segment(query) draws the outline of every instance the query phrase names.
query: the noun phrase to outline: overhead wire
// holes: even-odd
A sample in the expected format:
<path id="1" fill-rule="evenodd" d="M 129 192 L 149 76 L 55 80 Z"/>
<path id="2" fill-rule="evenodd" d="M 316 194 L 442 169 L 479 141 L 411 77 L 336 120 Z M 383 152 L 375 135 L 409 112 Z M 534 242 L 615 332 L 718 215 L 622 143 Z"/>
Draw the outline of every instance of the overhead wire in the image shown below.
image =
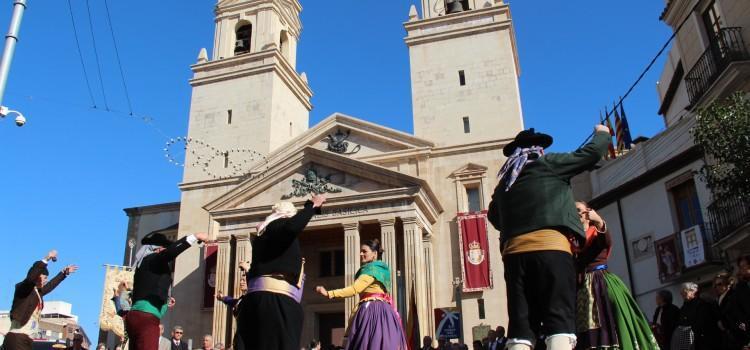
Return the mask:
<path id="1" fill-rule="evenodd" d="M 91 15 L 90 4 L 89 0 L 86 0 L 86 5 L 88 17 L 89 24 L 92 38 L 94 52 L 95 54 L 100 84 L 104 101 L 105 108 L 108 110 L 109 108 L 107 100 L 106 93 L 104 86 L 100 60 L 99 58 L 94 31 L 92 16 Z"/>
<path id="2" fill-rule="evenodd" d="M 73 31 L 76 43 L 76 45 L 79 56 L 84 77 L 91 102 L 93 107 L 96 108 L 96 103 L 86 69 L 80 44 L 80 40 L 79 40 L 72 7 L 71 0 L 68 0 L 68 5 L 71 21 L 73 27 Z"/>
<path id="3" fill-rule="evenodd" d="M 669 46 L 670 44 L 681 30 L 686 22 L 692 17 L 688 15 L 678 26 L 666 42 L 662 46 L 646 67 L 641 73 L 635 81 L 628 89 L 625 94 L 620 97 L 618 101 L 614 106 L 612 111 L 608 112 L 600 121 L 601 122 L 613 115 L 617 108 L 621 106 L 624 99 L 626 99 L 634 89 L 642 80 L 659 58 Z M 579 148 L 586 144 L 593 136 L 596 132 L 592 132 L 584 141 Z M 697 9 L 701 2 L 699 1 L 694 6 L 689 13 L 693 13 Z"/>
<path id="4" fill-rule="evenodd" d="M 125 95 L 127 102 L 130 115 L 133 115 L 133 110 L 131 101 L 130 96 L 126 82 L 125 76 L 120 57 L 116 39 L 113 28 L 110 12 L 108 4 L 108 0 L 104 0 L 105 9 L 106 9 L 107 18 L 112 39 L 118 65 L 123 86 Z"/>

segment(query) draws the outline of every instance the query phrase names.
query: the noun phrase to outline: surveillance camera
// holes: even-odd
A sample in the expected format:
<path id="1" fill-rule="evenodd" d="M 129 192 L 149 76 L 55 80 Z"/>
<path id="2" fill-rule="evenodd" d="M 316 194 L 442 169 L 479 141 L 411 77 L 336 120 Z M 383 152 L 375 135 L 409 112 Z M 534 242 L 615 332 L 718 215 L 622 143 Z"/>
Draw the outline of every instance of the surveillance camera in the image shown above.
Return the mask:
<path id="1" fill-rule="evenodd" d="M 15 124 L 19 127 L 24 126 L 26 122 L 26 118 L 22 115 L 18 115 L 15 119 Z"/>

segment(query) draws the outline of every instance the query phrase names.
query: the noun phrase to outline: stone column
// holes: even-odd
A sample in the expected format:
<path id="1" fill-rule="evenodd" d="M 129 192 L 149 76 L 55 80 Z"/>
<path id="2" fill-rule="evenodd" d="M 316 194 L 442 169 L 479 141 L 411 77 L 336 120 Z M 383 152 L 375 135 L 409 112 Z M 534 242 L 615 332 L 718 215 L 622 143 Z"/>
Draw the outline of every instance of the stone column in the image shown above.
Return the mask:
<path id="1" fill-rule="evenodd" d="M 417 309 L 419 320 L 420 334 L 428 334 L 428 310 L 426 284 L 423 243 L 422 225 L 416 217 L 402 218 L 404 229 L 405 255 L 406 269 L 407 299 L 407 305 L 411 304 L 412 292 L 415 296 Z M 413 317 L 409 313 L 407 317 Z"/>
<path id="2" fill-rule="evenodd" d="M 397 251 L 396 242 L 395 223 L 395 219 L 379 219 L 380 226 L 382 245 L 384 252 L 382 259 L 390 267 L 391 277 L 391 290 L 388 291 L 391 295 L 393 299 L 394 305 L 398 305 L 396 289 L 397 285 L 397 277 L 396 273 L 397 267 Z"/>
<path id="3" fill-rule="evenodd" d="M 222 236 L 215 239 L 218 246 L 216 272 L 216 290 L 225 293 L 231 293 L 232 289 L 229 284 L 230 271 L 232 263 L 230 259 L 231 252 L 230 237 L 226 236 Z M 212 329 L 212 336 L 218 341 L 220 340 L 226 344 L 227 326 L 228 307 L 223 303 L 215 300 L 214 307 Z"/>
<path id="4" fill-rule="evenodd" d="M 345 240 L 344 246 L 345 248 L 345 280 L 344 286 L 352 285 L 355 279 L 354 277 L 360 265 L 359 258 L 360 238 L 358 221 L 353 223 L 347 223 L 343 224 Z M 351 315 L 351 312 L 358 302 L 357 297 L 345 298 L 345 326 L 348 326 L 348 321 Z"/>
<path id="5" fill-rule="evenodd" d="M 426 292 L 427 290 L 427 315 L 428 319 L 426 320 L 428 328 L 428 334 L 434 338 L 435 323 L 434 316 L 434 284 L 433 246 L 431 238 L 431 234 L 423 238 L 423 244 L 425 264 Z M 425 334 L 421 335 L 425 337 Z"/>
<path id="6" fill-rule="evenodd" d="M 241 296 L 240 285 L 240 279 L 247 277 L 242 274 L 239 268 L 240 263 L 247 261 L 251 261 L 252 249 L 249 235 L 235 235 L 236 242 L 235 249 L 235 259 L 233 267 L 235 275 L 234 282 L 234 286 L 231 288 L 234 296 Z M 233 336 L 237 331 L 237 326 L 236 319 L 232 317 L 233 318 L 229 318 L 231 322 L 231 331 L 228 335 L 229 338 L 224 343 L 227 349 L 232 342 Z M 235 347 L 233 343 L 231 347 Z"/>

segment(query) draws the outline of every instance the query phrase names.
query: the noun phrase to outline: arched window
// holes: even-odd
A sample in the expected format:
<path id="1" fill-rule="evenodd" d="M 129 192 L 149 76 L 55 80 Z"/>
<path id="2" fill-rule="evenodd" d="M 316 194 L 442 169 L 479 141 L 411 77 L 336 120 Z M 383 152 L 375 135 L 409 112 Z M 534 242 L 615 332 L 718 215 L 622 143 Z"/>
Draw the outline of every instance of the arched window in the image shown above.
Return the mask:
<path id="1" fill-rule="evenodd" d="M 238 25 L 238 27 L 236 30 L 236 37 L 234 53 L 239 54 L 246 53 L 250 51 L 250 47 L 252 32 L 252 25 L 246 22 Z"/>
<path id="2" fill-rule="evenodd" d="M 282 30 L 280 34 L 280 42 L 279 49 L 282 55 L 288 59 L 289 57 L 289 38 L 286 30 Z"/>

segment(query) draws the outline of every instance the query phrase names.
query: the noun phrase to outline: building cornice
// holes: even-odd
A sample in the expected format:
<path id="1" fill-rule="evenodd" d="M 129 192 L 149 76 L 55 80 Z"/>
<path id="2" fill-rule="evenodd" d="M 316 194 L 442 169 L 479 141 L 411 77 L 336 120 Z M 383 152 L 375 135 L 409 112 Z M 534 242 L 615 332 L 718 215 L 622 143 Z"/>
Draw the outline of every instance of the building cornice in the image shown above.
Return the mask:
<path id="1" fill-rule="evenodd" d="M 269 50 L 241 55 L 192 65 L 191 68 L 194 73 L 194 78 L 189 81 L 192 87 L 253 75 L 269 72 L 275 72 L 286 84 L 300 101 L 309 111 L 313 108 L 310 99 L 313 93 L 307 84 L 287 61 L 278 49 L 274 48 Z"/>
<path id="2" fill-rule="evenodd" d="M 171 203 L 166 203 L 144 206 L 127 208 L 123 209 L 128 217 L 135 216 L 145 215 L 164 212 L 171 211 L 180 211 L 180 202 L 169 202 Z"/>

